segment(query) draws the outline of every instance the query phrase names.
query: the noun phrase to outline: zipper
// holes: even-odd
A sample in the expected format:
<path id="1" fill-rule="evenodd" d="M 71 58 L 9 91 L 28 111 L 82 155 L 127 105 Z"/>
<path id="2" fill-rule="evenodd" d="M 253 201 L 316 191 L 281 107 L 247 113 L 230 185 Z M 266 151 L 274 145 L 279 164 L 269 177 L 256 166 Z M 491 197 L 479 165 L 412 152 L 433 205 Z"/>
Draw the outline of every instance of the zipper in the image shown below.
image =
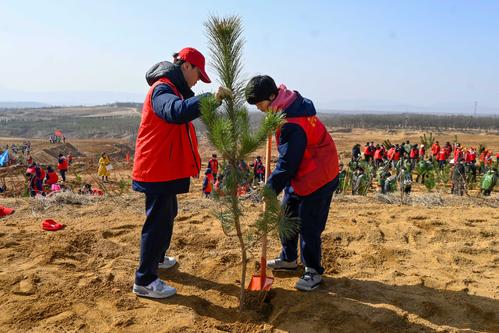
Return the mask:
<path id="1" fill-rule="evenodd" d="M 198 165 L 198 161 L 196 157 L 196 155 L 194 151 L 191 135 L 189 125 L 189 123 L 186 123 L 186 127 L 189 140 L 191 150 L 195 163 L 198 175 L 199 177 L 200 172 L 200 168 Z"/>

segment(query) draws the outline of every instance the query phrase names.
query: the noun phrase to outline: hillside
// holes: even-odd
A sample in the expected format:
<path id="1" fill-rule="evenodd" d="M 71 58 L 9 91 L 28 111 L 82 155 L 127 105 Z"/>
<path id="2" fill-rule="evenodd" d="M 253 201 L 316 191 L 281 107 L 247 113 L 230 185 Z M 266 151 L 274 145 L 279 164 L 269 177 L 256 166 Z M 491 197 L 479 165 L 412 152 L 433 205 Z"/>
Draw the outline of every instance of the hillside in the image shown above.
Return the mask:
<path id="1" fill-rule="evenodd" d="M 241 318 L 238 313 L 239 252 L 236 238 L 224 236 L 220 223 L 212 214 L 217 210 L 217 203 L 201 196 L 201 179 L 193 179 L 190 193 L 179 196 L 179 210 L 170 253 L 180 261 L 173 269 L 161 271 L 160 276 L 178 289 L 178 294 L 170 299 L 158 301 L 138 298 L 130 292 L 139 254 L 139 239 L 144 217 L 143 195 L 129 191 L 131 165 L 123 162 L 123 153 L 128 146 L 117 140 L 72 140 L 69 146 L 47 143 L 43 140 L 33 140 L 33 154 L 44 152 L 50 156 L 60 149 L 74 149 L 86 157 L 78 157 L 69 173 L 69 185 L 77 188 L 78 182 L 89 182 L 107 192 L 103 197 L 90 197 L 73 194 L 61 195 L 50 198 L 1 197 L 1 204 L 17 209 L 15 214 L 0 221 L 0 332 L 117 332 L 142 332 L 146 330 L 169 332 L 493 332 L 499 331 L 499 246 L 497 241 L 499 197 L 497 191 L 490 197 L 478 197 L 475 190 L 468 197 L 455 197 L 442 190 L 428 193 L 421 184 L 415 184 L 409 203 L 402 205 L 398 196 L 384 196 L 371 192 L 367 197 L 340 195 L 334 197 L 323 239 L 324 284 L 312 294 L 299 292 L 292 288 L 301 271 L 289 274 L 276 273 L 274 285 L 261 312 L 248 311 Z M 389 135 L 386 131 L 368 131 L 355 129 L 350 133 L 332 133 L 344 157 L 355 142 L 378 141 Z M 438 139 L 444 141 L 457 135 L 465 145 L 485 142 L 496 151 L 499 147 L 499 135 L 448 132 Z M 110 184 L 101 183 L 96 179 L 97 159 L 102 150 L 112 153 L 113 171 Z M 63 230 L 52 233 L 41 230 L 40 222 L 48 217 L 66 225 Z M 416 140 L 422 132 L 390 131 L 392 140 Z M 245 222 L 254 219 L 261 208 L 259 203 L 246 199 L 243 205 L 248 209 Z M 250 277 L 259 257 L 259 244 L 250 251 Z M 275 236 L 270 236 L 269 257 L 279 254 L 279 242 Z M 201 137 L 201 153 L 205 164 L 212 150 Z M 0 144 L 16 142 L 14 138 L 0 138 Z"/>

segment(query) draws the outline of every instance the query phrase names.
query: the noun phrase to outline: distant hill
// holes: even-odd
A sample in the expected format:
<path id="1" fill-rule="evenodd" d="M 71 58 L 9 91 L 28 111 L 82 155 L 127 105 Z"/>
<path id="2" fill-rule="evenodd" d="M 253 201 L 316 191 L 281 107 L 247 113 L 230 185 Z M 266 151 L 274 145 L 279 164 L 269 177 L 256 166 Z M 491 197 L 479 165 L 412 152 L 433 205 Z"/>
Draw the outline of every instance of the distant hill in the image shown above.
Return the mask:
<path id="1" fill-rule="evenodd" d="M 37 108 L 48 107 L 51 105 L 47 104 L 38 102 L 24 101 L 17 101 L 1 102 L 0 100 L 0 109 L 5 109 L 10 108 L 8 109 L 23 108 Z"/>

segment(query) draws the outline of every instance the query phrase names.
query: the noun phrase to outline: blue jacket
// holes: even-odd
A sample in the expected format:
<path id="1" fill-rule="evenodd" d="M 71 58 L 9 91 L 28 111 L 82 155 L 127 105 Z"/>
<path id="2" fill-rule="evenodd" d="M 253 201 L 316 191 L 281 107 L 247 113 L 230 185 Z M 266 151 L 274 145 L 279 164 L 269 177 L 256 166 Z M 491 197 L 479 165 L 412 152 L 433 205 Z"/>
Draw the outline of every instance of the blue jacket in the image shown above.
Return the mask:
<path id="1" fill-rule="evenodd" d="M 290 182 L 297 172 L 301 163 L 307 144 L 307 139 L 305 131 L 298 125 L 293 123 L 285 123 L 282 127 L 277 149 L 279 154 L 278 160 L 275 168 L 269 178 L 267 183 L 278 195 L 284 188 L 289 194 L 293 192 Z M 298 95 L 294 102 L 286 109 L 283 112 L 286 118 L 301 117 L 307 117 L 316 115 L 316 110 L 311 100 L 303 97 L 298 93 Z M 334 180 L 310 195 L 317 195 L 323 192 L 329 192 L 333 190 Z"/>
<path id="2" fill-rule="evenodd" d="M 168 122 L 176 124 L 185 124 L 199 117 L 200 113 L 199 103 L 201 98 L 210 94 L 204 94 L 196 96 L 187 85 L 179 66 L 165 61 L 154 65 L 146 74 L 146 79 L 149 85 L 153 84 L 161 77 L 166 77 L 172 82 L 182 95 L 184 99 L 179 98 L 174 92 L 171 87 L 165 84 L 158 85 L 154 90 L 152 96 L 152 103 L 155 114 L 162 119 Z M 185 193 L 189 191 L 190 181 L 188 177 L 171 181 L 163 182 L 147 182 L 133 181 L 132 186 L 133 190 L 150 194 L 172 194 Z"/>

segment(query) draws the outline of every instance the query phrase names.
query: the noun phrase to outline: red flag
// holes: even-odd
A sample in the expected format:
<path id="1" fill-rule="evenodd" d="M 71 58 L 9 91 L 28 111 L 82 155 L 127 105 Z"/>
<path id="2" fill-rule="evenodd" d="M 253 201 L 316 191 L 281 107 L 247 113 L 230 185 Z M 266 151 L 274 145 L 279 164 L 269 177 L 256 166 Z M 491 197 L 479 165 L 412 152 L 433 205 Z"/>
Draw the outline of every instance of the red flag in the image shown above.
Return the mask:
<path id="1" fill-rule="evenodd" d="M 55 130 L 54 133 L 56 136 L 62 137 L 63 135 L 62 131 L 60 130 Z"/>

